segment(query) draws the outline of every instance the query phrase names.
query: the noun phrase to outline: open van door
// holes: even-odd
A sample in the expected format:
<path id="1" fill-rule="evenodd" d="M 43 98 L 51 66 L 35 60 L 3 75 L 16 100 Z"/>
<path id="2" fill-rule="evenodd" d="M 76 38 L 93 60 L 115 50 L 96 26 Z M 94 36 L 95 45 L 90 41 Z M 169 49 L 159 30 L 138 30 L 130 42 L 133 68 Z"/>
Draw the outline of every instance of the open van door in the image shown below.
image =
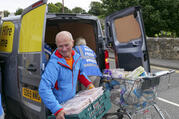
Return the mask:
<path id="1" fill-rule="evenodd" d="M 107 17 L 105 22 L 105 26 L 107 41 L 108 44 L 112 44 L 113 47 L 115 52 L 116 66 L 118 68 L 123 68 L 127 71 L 131 71 L 138 67 L 139 66 L 143 66 L 146 71 L 150 72 L 149 58 L 147 49 L 145 32 L 144 31 L 144 27 L 141 14 L 140 7 L 132 7 L 114 13 Z"/>
<path id="2" fill-rule="evenodd" d="M 38 88 L 41 78 L 41 65 L 43 44 L 46 20 L 47 4 L 47 0 L 42 0 L 35 3 L 24 10 L 22 14 L 21 21 L 21 25 L 19 38 L 18 57 L 18 75 L 19 79 L 20 97 L 21 98 L 19 102 L 21 103 L 22 113 L 25 119 L 45 119 L 46 117 L 45 112 L 45 108 L 38 93 Z"/>

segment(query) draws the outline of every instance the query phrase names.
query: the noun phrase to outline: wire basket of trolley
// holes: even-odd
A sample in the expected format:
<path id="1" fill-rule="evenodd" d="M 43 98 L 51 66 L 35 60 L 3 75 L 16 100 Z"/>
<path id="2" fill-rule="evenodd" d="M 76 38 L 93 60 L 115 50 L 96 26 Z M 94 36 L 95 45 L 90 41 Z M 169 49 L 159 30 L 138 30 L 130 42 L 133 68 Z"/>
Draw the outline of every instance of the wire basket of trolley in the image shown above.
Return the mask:
<path id="1" fill-rule="evenodd" d="M 160 109 L 157 105 L 155 100 L 157 95 L 157 86 L 159 85 L 161 77 L 164 76 L 169 75 L 174 72 L 176 72 L 174 70 L 155 72 L 157 73 L 147 73 L 145 72 L 143 67 L 140 66 L 133 71 L 131 72 L 125 71 L 122 69 L 105 69 L 103 73 L 103 78 L 102 83 L 105 88 L 110 90 L 111 94 L 111 102 L 115 105 L 119 107 L 117 111 L 115 112 L 106 114 L 105 117 L 106 117 L 114 115 L 118 117 L 118 119 L 121 119 L 125 117 L 131 119 L 157 119 L 156 116 L 152 116 L 152 114 L 150 111 L 150 115 L 147 113 L 151 107 L 153 108 L 155 112 L 159 115 L 159 118 L 164 119 L 165 119 L 163 112 Z M 168 76 L 168 80 L 170 80 L 170 76 Z"/>

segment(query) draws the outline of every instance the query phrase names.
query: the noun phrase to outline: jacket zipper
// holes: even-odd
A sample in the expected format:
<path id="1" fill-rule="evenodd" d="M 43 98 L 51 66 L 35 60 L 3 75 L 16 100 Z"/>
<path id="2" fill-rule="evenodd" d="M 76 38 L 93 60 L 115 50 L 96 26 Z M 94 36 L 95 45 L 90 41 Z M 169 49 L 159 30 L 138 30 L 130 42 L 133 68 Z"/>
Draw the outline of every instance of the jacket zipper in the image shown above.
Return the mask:
<path id="1" fill-rule="evenodd" d="M 63 66 L 71 70 L 72 70 L 72 92 L 73 90 L 73 70 L 75 67 L 76 64 L 80 58 L 80 56 L 76 61 L 73 69 L 73 67 L 72 65 L 72 69 L 66 65 L 63 64 L 59 62 L 58 63 Z M 58 88 L 58 87 L 57 86 L 57 88 Z"/>
<path id="2" fill-rule="evenodd" d="M 72 70 L 72 92 L 73 90 L 73 69 L 72 69 L 66 65 L 63 64 L 59 62 L 57 63 L 59 64 L 71 70 Z M 58 88 L 58 87 L 57 86 L 57 88 Z"/>

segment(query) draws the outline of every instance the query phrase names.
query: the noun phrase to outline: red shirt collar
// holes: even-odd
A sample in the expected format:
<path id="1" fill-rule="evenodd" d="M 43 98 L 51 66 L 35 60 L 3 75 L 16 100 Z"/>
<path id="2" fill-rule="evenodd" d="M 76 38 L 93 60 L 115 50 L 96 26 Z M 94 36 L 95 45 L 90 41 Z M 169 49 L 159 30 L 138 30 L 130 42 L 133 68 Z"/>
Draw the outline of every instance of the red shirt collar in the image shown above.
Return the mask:
<path id="1" fill-rule="evenodd" d="M 64 58 L 63 57 L 59 52 L 60 51 L 56 50 L 55 55 L 60 58 Z M 76 55 L 75 54 L 75 51 L 73 49 L 72 51 L 72 56 Z"/>

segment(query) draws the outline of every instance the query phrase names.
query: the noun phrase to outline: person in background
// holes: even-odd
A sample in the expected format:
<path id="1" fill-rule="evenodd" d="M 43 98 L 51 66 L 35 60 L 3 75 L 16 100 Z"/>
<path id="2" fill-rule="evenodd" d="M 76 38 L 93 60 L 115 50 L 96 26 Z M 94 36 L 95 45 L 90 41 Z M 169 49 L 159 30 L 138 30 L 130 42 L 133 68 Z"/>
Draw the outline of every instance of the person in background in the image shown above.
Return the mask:
<path id="1" fill-rule="evenodd" d="M 85 67 L 84 71 L 85 73 L 93 83 L 95 87 L 98 87 L 99 85 L 102 74 L 96 61 L 96 55 L 94 51 L 86 45 L 86 40 L 84 38 L 80 37 L 76 39 L 75 45 L 75 49 L 81 56 L 83 60 L 84 67 Z M 82 90 L 85 88 L 80 85 L 79 88 L 79 89 L 82 88 Z"/>
<path id="2" fill-rule="evenodd" d="M 42 62 L 46 65 L 48 61 L 49 60 L 52 53 L 52 50 L 50 46 L 46 43 L 44 43 L 44 50 L 42 60 Z"/>
<path id="3" fill-rule="evenodd" d="M 83 85 L 89 89 L 94 88 L 94 86 L 92 83 L 85 74 L 83 70 L 84 70 L 84 68 L 82 64 L 82 59 L 78 53 L 72 49 L 73 47 L 74 41 L 70 32 L 66 31 L 60 31 L 56 36 L 56 44 L 57 48 L 52 54 L 41 77 L 41 80 L 39 86 L 39 94 L 46 107 L 56 116 L 56 119 L 65 119 L 64 114 L 65 116 L 65 112 L 61 104 L 74 97 L 76 93 L 76 89 L 77 81 L 78 79 Z"/>
<path id="4" fill-rule="evenodd" d="M 46 65 L 47 65 L 48 61 L 49 60 L 52 53 L 52 50 L 50 46 L 46 43 L 44 43 L 44 49 L 42 53 L 42 62 L 41 66 L 42 74 L 44 70 Z"/>

